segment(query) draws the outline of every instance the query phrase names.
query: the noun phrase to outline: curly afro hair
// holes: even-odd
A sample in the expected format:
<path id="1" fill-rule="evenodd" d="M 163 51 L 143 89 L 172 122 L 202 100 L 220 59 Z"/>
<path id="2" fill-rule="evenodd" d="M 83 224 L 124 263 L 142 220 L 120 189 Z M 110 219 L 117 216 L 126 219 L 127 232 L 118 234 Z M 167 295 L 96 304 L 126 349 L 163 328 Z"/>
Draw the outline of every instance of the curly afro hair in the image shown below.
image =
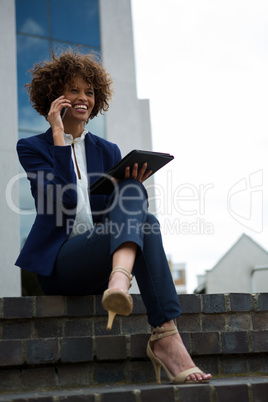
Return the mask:
<path id="1" fill-rule="evenodd" d="M 109 101 L 112 96 L 112 81 L 111 77 L 100 63 L 97 55 L 93 53 L 87 54 L 82 54 L 69 49 L 57 55 L 51 50 L 52 60 L 35 64 L 30 71 L 32 75 L 32 79 L 31 83 L 25 85 L 27 91 L 29 95 L 32 106 L 39 114 L 46 117 L 49 111 L 51 103 L 62 94 L 67 85 L 71 82 L 74 77 L 81 76 L 85 81 L 93 86 L 95 94 L 95 105 L 89 118 L 92 119 L 100 113 L 109 109 Z"/>

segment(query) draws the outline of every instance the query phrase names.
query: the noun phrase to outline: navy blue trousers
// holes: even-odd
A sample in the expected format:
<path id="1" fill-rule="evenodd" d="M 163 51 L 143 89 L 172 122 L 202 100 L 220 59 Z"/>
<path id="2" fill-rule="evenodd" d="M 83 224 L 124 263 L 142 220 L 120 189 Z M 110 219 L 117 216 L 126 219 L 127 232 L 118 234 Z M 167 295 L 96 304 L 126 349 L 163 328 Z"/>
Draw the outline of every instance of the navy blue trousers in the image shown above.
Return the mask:
<path id="1" fill-rule="evenodd" d="M 120 182 L 115 191 L 110 197 L 105 216 L 102 223 L 97 225 L 92 229 L 67 240 L 60 249 L 53 272 L 49 277 L 39 276 L 40 284 L 46 294 L 79 295 L 101 294 L 107 287 L 112 267 L 112 254 L 122 244 L 128 241 L 138 244 L 138 250 L 133 270 L 147 311 L 149 323 L 154 327 L 158 326 L 179 316 L 181 311 L 177 295 L 166 256 L 163 247 L 159 223 L 155 216 L 148 212 L 147 193 L 144 187 L 138 180 L 129 179 Z"/>

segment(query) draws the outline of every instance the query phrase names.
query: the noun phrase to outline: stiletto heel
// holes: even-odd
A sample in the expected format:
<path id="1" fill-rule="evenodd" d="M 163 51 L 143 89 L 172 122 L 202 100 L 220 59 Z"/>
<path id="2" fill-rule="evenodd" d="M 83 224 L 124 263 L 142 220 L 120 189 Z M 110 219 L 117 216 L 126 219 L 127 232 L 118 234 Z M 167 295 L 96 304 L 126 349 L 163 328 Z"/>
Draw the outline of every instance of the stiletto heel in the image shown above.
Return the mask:
<path id="1" fill-rule="evenodd" d="M 210 380 L 192 381 L 186 378 L 191 374 L 195 374 L 197 373 L 204 374 L 198 367 L 194 367 L 190 369 L 186 370 L 182 372 L 177 376 L 173 376 L 165 365 L 154 353 L 151 347 L 151 343 L 162 338 L 176 334 L 178 331 L 176 327 L 156 327 L 152 333 L 147 345 L 147 355 L 150 359 L 153 365 L 155 371 L 157 383 L 161 384 L 161 367 L 164 369 L 170 381 L 177 384 L 197 384 L 208 383 Z"/>
<path id="2" fill-rule="evenodd" d="M 107 329 L 110 329 L 108 330 L 112 329 L 113 322 L 116 315 L 116 312 L 115 312 L 108 310 L 108 318 Z"/>
<path id="3" fill-rule="evenodd" d="M 156 362 L 155 360 L 151 360 L 155 371 L 156 379 L 156 381 L 159 385 L 161 382 L 161 365 Z"/>
<path id="4" fill-rule="evenodd" d="M 107 289 L 104 293 L 102 299 L 102 305 L 104 309 L 108 311 L 108 319 L 107 328 L 108 330 L 112 329 L 113 322 L 116 315 L 117 314 L 126 316 L 130 315 L 133 309 L 133 301 L 132 297 L 128 294 L 118 289 Z M 130 282 L 130 287 L 131 285 L 132 275 L 123 267 L 115 267 L 112 271 L 110 276 L 116 272 L 120 272 L 124 274 L 129 278 Z"/>

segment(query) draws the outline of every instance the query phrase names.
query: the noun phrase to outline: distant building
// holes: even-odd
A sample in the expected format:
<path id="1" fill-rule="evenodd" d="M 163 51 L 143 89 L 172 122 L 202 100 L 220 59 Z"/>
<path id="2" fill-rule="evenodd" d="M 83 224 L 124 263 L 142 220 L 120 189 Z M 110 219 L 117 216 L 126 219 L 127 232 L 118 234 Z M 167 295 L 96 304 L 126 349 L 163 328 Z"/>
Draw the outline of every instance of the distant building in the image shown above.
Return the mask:
<path id="1" fill-rule="evenodd" d="M 178 294 L 185 294 L 187 293 L 186 286 L 186 272 L 185 263 L 176 263 L 174 264 L 170 262 L 170 267 L 176 290 Z"/>
<path id="2" fill-rule="evenodd" d="M 195 288 L 194 293 L 202 294 L 206 293 L 206 274 L 202 274 L 204 275 L 197 275 L 197 285 L 198 283 L 196 290 Z"/>
<path id="3" fill-rule="evenodd" d="M 237 241 L 224 255 L 212 269 L 207 271 L 205 275 L 201 276 L 198 276 L 198 287 L 195 289 L 195 293 L 251 293 L 268 292 L 268 252 L 247 235 L 243 234 Z"/>

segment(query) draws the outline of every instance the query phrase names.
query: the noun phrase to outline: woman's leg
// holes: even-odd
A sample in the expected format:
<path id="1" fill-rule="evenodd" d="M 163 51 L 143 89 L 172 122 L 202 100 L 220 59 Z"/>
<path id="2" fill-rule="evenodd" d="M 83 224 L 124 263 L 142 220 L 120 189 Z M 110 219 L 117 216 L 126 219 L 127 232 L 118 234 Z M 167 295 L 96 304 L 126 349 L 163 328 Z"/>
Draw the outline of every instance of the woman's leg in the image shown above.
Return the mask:
<path id="1" fill-rule="evenodd" d="M 140 288 L 142 297 L 147 308 L 148 318 L 151 325 L 170 328 L 175 326 L 173 319 L 177 318 L 181 314 L 178 298 L 163 247 L 159 224 L 158 220 L 152 214 L 147 214 L 143 227 L 143 249 L 136 260 L 133 272 L 136 276 L 137 281 Z M 183 343 L 179 333 L 173 335 L 154 342 L 153 351 L 158 358 L 168 367 L 174 377 L 184 371 L 194 367 L 195 365 Z M 119 248 L 114 256 L 119 257 L 120 265 L 126 264 L 129 270 L 128 262 L 131 266 L 135 252 L 131 243 L 126 243 L 123 249 Z M 124 291 L 127 291 L 129 282 L 125 275 L 119 272 L 113 275 L 109 284 L 110 288 L 118 288 L 122 286 L 122 280 L 125 284 Z M 197 372 L 189 375 L 186 380 L 196 381 L 209 380 L 211 375 Z M 127 262 L 127 256 L 129 252 L 131 256 Z"/>
<path id="2" fill-rule="evenodd" d="M 97 226 L 89 232 L 76 236 L 64 243 L 58 254 L 54 269 L 50 277 L 39 276 L 39 281 L 42 288 L 47 295 L 62 295 L 79 296 L 94 294 L 102 294 L 107 287 L 110 273 L 112 268 L 112 259 L 110 254 L 109 239 L 109 234 L 107 234 L 107 225 L 102 224 Z"/>
<path id="3" fill-rule="evenodd" d="M 134 264 L 136 256 L 137 250 L 137 245 L 134 243 L 129 241 L 124 243 L 120 246 L 118 248 L 113 254 L 112 261 L 112 267 L 113 269 L 117 267 L 123 267 L 131 274 Z M 127 293 L 129 288 L 129 281 L 128 277 L 120 272 L 114 272 L 109 281 L 108 289 L 113 289 L 117 288 Z"/>

